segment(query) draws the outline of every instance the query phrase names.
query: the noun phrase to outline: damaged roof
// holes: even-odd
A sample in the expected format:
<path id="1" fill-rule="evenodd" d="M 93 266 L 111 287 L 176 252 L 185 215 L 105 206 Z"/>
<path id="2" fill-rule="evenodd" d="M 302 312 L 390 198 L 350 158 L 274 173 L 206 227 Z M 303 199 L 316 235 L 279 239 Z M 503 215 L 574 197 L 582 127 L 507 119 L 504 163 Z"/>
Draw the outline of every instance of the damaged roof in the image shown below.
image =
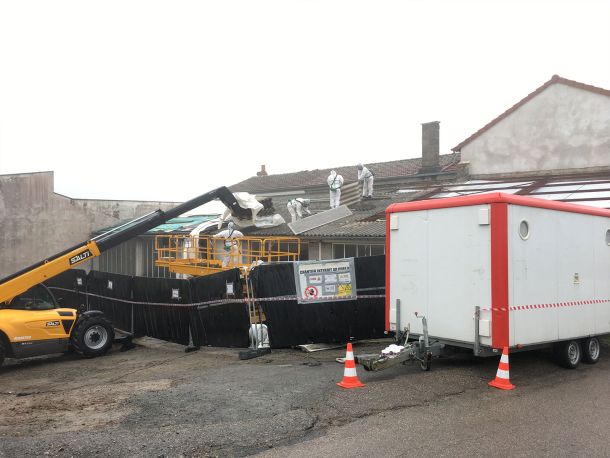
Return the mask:
<path id="1" fill-rule="evenodd" d="M 385 210 L 390 204 L 409 200 L 409 196 L 416 196 L 416 192 L 406 194 L 380 195 L 349 206 L 352 215 L 299 234 L 299 238 L 311 239 L 326 238 L 385 238 Z M 286 236 L 296 237 L 286 223 L 279 226 L 268 228 L 259 228 L 253 227 L 240 229 L 244 235 L 254 237 Z M 274 210 L 281 215 L 288 222 L 292 221 L 286 207 L 289 197 L 273 197 Z M 328 197 L 323 201 L 313 201 L 312 206 L 312 212 L 317 213 L 328 209 Z M 210 233 L 215 231 L 211 229 Z"/>
<path id="2" fill-rule="evenodd" d="M 454 181 L 443 183 L 431 183 L 397 192 L 380 194 L 372 199 L 367 199 L 349 207 L 353 214 L 347 217 L 299 234 L 299 237 L 307 239 L 327 238 L 331 239 L 354 238 L 384 238 L 386 229 L 385 210 L 392 203 L 418 200 L 437 199 L 449 197 L 497 192 L 568 202 L 602 208 L 610 208 L 610 175 L 603 174 L 580 174 L 553 176 L 536 176 L 487 180 L 476 180 Z M 294 236 L 286 223 L 274 228 L 247 228 L 243 230 L 244 235 L 253 236 Z M 290 197 L 273 197 L 274 209 L 283 216 L 286 221 L 291 221 L 285 206 Z M 312 205 L 314 213 L 328 208 L 328 200 L 317 200 Z"/>
<path id="3" fill-rule="evenodd" d="M 326 181 L 332 169 L 343 176 L 346 184 L 357 181 L 357 164 L 354 165 L 323 169 L 310 170 L 281 174 L 273 174 L 261 176 L 255 176 L 230 186 L 231 191 L 235 192 L 242 191 L 253 193 L 270 192 L 309 188 L 327 185 Z M 422 159 L 419 157 L 410 159 L 365 164 L 374 174 L 376 180 L 383 179 L 407 177 L 417 175 L 421 168 Z M 453 172 L 460 161 L 460 153 L 439 155 L 440 172 Z"/>

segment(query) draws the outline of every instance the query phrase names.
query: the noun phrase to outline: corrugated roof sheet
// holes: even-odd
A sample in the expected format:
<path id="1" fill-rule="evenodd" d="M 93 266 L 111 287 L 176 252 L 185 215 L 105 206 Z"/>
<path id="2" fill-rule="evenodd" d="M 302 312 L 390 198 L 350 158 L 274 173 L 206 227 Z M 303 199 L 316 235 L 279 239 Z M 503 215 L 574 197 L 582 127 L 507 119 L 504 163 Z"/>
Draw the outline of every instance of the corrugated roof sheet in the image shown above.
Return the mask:
<path id="1" fill-rule="evenodd" d="M 190 232 L 202 223 L 213 220 L 219 217 L 219 215 L 192 215 L 194 216 L 174 218 L 167 222 L 152 229 L 147 232 L 148 234 L 165 233 L 188 233 Z M 107 232 L 124 224 L 129 221 L 125 221 L 119 224 L 101 229 L 95 232 L 98 234 Z"/>

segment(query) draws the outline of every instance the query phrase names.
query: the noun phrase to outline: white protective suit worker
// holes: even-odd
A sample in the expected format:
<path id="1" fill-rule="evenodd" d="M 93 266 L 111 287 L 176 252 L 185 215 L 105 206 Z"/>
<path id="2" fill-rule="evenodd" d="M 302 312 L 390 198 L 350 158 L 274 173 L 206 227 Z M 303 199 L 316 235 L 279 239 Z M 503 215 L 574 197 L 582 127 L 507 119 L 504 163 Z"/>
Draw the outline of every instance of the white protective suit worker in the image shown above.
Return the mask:
<path id="1" fill-rule="evenodd" d="M 340 204 L 341 188 L 344 181 L 342 176 L 337 174 L 336 171 L 332 170 L 327 180 L 330 190 L 330 208 L 337 208 Z"/>
<path id="2" fill-rule="evenodd" d="M 363 198 L 371 198 L 373 194 L 373 190 L 374 176 L 372 172 L 368 168 L 364 166 L 361 163 L 357 165 L 358 171 L 358 181 L 363 181 L 362 194 Z"/>
<path id="3" fill-rule="evenodd" d="M 216 238 L 220 238 L 224 239 L 220 249 L 214 250 L 218 253 L 221 253 L 223 267 L 232 266 L 237 266 L 240 260 L 239 251 L 239 242 L 234 239 L 243 237 L 243 233 L 235 229 L 235 226 L 233 222 L 229 222 L 227 228 L 214 236 Z"/>
<path id="4" fill-rule="evenodd" d="M 304 212 L 311 216 L 311 212 L 309 209 L 310 199 L 299 198 L 295 198 L 290 200 L 287 204 L 287 208 L 289 213 L 290 213 L 292 222 L 298 221 L 303 218 L 303 214 Z"/>

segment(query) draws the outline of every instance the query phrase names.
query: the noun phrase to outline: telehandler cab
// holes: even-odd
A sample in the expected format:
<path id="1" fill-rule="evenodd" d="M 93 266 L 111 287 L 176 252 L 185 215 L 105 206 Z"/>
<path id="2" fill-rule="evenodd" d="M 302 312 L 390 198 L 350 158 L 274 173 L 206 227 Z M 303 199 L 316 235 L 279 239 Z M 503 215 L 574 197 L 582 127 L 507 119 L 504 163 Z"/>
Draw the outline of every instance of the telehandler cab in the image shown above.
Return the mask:
<path id="1" fill-rule="evenodd" d="M 167 221 L 217 198 L 230 209 L 233 214 L 244 219 L 249 217 L 251 211 L 241 208 L 228 188 L 221 187 L 166 211 L 157 210 L 50 257 L 0 280 L 0 367 L 5 358 L 23 358 L 63 352 L 71 349 L 85 357 L 101 356 L 109 350 L 115 337 L 115 330 L 110 322 L 100 310 L 82 311 L 70 308 L 60 308 L 54 296 L 43 282 L 67 270 L 98 256 L 103 252 L 133 237 L 143 233 Z"/>

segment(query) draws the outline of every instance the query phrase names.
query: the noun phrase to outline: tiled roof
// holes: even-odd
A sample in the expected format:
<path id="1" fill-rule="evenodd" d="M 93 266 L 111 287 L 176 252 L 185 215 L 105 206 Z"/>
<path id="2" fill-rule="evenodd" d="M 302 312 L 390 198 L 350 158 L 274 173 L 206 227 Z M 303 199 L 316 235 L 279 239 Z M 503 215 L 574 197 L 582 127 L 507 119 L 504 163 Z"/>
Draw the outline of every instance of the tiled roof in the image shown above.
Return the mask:
<path id="1" fill-rule="evenodd" d="M 300 171 L 291 173 L 252 177 L 229 187 L 233 192 L 240 191 L 255 193 L 297 189 L 304 189 L 319 186 L 325 186 L 327 178 L 332 170 L 343 176 L 346 184 L 357 180 L 357 165 L 332 168 Z M 421 158 L 415 158 L 394 161 L 365 164 L 374 174 L 376 179 L 393 178 L 416 175 L 421 167 Z M 453 171 L 460 159 L 460 154 L 439 155 L 441 171 Z"/>
<path id="2" fill-rule="evenodd" d="M 514 112 L 523 105 L 528 102 L 550 86 L 558 83 L 585 90 L 601 95 L 610 96 L 610 90 L 605 89 L 571 80 L 561 77 L 557 75 L 553 75 L 551 79 L 504 112 L 453 148 L 452 151 L 459 152 L 466 145 L 499 122 Z"/>

